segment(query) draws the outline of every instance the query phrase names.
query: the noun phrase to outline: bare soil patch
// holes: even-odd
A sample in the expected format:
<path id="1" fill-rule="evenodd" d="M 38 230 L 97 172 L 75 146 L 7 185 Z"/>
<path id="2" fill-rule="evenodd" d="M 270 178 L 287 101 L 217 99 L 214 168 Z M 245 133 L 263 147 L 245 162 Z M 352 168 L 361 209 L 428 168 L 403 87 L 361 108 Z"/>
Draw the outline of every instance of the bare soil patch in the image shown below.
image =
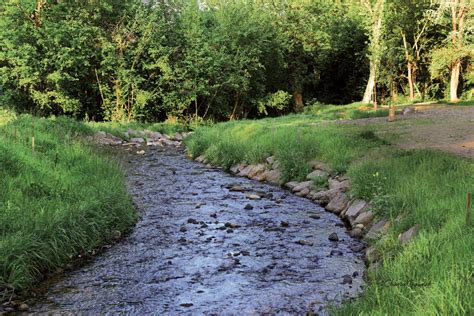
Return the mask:
<path id="1" fill-rule="evenodd" d="M 461 156 L 470 158 L 474 158 L 474 107 L 470 106 L 434 105 L 418 105 L 410 107 L 411 112 L 405 115 L 401 115 L 397 116 L 397 121 L 388 123 L 386 118 L 373 118 L 354 120 L 346 120 L 337 122 L 338 124 L 361 125 L 374 125 L 376 133 L 382 136 L 391 135 L 395 135 L 393 142 L 400 147 L 410 149 L 419 149 L 424 148 L 441 150 Z"/>

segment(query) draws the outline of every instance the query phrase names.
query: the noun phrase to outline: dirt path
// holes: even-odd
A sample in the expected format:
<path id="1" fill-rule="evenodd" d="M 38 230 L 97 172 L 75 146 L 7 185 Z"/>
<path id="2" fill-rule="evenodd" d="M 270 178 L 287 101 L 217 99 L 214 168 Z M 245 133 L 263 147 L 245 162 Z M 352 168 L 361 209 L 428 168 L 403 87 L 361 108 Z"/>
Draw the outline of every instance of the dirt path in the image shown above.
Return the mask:
<path id="1" fill-rule="evenodd" d="M 385 118 L 378 118 L 362 119 L 350 121 L 341 121 L 337 123 L 339 124 L 375 125 L 377 133 L 381 135 L 393 134 L 398 135 L 393 142 L 403 148 L 423 148 L 436 149 L 452 153 L 463 157 L 474 158 L 474 106 L 468 106 L 426 105 L 420 105 L 412 107 L 414 111 L 404 115 L 399 115 L 396 122 L 388 123 Z"/>
<path id="2" fill-rule="evenodd" d="M 128 180 L 130 191 L 142 214 L 141 219 L 131 235 L 86 266 L 65 276 L 51 285 L 46 295 L 30 308 L 33 313 L 60 314 L 150 314 L 166 315 L 187 314 L 272 314 L 276 313 L 301 314 L 308 312 L 324 313 L 326 304 L 360 294 L 364 267 L 360 254 L 353 252 L 362 249 L 360 242 L 349 238 L 339 218 L 306 199 L 290 195 L 282 189 L 242 178 L 237 178 L 217 169 L 211 169 L 185 158 L 183 154 L 172 149 L 164 150 L 148 150 L 145 156 L 131 156 L 129 160 Z M 327 240 L 332 232 L 338 233 L 339 242 Z M 235 191 L 234 184 L 248 190 Z M 249 194 L 259 195 L 260 199 L 250 199 Z"/>

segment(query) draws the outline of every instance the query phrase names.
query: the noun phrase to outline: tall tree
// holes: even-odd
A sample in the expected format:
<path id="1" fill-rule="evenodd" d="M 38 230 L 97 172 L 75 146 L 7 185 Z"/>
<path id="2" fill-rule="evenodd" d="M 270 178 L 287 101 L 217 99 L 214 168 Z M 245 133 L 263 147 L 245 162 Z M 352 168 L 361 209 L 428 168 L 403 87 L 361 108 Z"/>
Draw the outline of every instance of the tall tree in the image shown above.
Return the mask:
<path id="1" fill-rule="evenodd" d="M 365 14 L 367 17 L 367 28 L 369 32 L 369 38 L 370 42 L 368 47 L 370 66 L 370 72 L 362 102 L 369 103 L 372 101 L 376 104 L 376 100 L 374 95 L 374 91 L 376 86 L 377 72 L 380 63 L 381 55 L 381 48 L 382 26 L 385 10 L 385 0 L 361 0 L 361 3 L 364 9 Z"/>

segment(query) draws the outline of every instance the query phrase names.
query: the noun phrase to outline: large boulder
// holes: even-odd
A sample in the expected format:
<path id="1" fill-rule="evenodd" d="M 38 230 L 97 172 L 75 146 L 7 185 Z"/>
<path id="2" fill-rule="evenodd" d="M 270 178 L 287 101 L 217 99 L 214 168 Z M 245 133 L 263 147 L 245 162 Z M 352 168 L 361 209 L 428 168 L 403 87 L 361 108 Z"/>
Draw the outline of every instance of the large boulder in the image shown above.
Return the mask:
<path id="1" fill-rule="evenodd" d="M 265 165 L 260 163 L 261 164 L 251 165 L 253 166 L 249 171 L 247 176 L 250 178 L 253 178 L 262 173 L 266 170 L 266 169 Z"/>
<path id="2" fill-rule="evenodd" d="M 284 187 L 285 187 L 289 189 L 289 190 L 293 190 L 293 188 L 297 186 L 300 183 L 296 181 L 291 181 L 286 183 L 285 182 Z"/>
<path id="3" fill-rule="evenodd" d="M 347 191 L 350 185 L 350 183 L 348 179 L 342 178 L 331 178 L 333 179 L 329 179 L 329 189 L 336 189 L 344 192 Z"/>
<path id="4" fill-rule="evenodd" d="M 276 169 L 272 169 L 274 170 L 268 170 L 264 172 L 266 181 L 272 184 L 280 185 L 282 181 L 281 180 L 282 176 L 280 171 Z"/>
<path id="5" fill-rule="evenodd" d="M 342 212 L 346 208 L 349 201 L 349 200 L 346 194 L 342 192 L 339 192 L 331 199 L 329 203 L 326 207 L 326 211 L 327 210 L 336 214 L 338 214 Z"/>
<path id="6" fill-rule="evenodd" d="M 385 219 L 382 219 L 378 221 L 373 225 L 372 226 L 365 236 L 366 239 L 374 239 L 381 235 L 382 234 L 389 228 L 390 224 L 390 222 Z"/>
<path id="7" fill-rule="evenodd" d="M 323 190 L 321 191 L 312 193 L 310 197 L 314 202 L 322 204 L 328 204 L 330 200 L 334 198 L 340 191 L 336 190 Z"/>
<path id="8" fill-rule="evenodd" d="M 353 225 L 354 221 L 360 213 L 368 207 L 368 205 L 365 201 L 358 199 L 357 199 L 353 201 L 352 202 L 349 207 L 345 213 L 345 217 L 349 220 L 350 224 Z"/>
<path id="9" fill-rule="evenodd" d="M 308 194 L 313 184 L 313 181 L 306 181 L 299 183 L 293 187 L 292 192 L 297 193 L 295 192 L 299 192 L 305 189 L 308 189 Z"/>
<path id="10" fill-rule="evenodd" d="M 356 219 L 355 219 L 353 224 L 356 225 L 361 224 L 365 226 L 367 226 L 372 222 L 374 215 L 371 211 L 366 211 L 368 212 L 363 211 L 365 212 L 361 212 Z"/>

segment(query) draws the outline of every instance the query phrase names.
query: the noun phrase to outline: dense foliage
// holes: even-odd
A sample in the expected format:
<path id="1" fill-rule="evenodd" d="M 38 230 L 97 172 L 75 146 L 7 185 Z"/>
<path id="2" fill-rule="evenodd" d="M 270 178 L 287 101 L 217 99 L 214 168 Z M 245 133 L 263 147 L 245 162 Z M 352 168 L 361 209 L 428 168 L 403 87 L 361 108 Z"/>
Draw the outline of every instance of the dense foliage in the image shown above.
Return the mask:
<path id="1" fill-rule="evenodd" d="M 72 1 L 44 0 L 4 0 L 0 5 L 0 95 L 2 102 L 20 111 L 48 115 L 66 114 L 80 119 L 101 120 L 160 120 L 170 117 L 217 120 L 270 115 L 301 109 L 304 104 L 318 102 L 346 103 L 361 100 L 364 90 L 370 92 L 366 101 L 372 100 L 371 91 L 376 90 L 376 98 L 383 103 L 396 100 L 399 95 L 412 99 L 443 98 L 448 94 L 454 73 L 459 72 L 457 90 L 463 98 L 472 98 L 473 26 L 469 0 L 446 1 L 438 0 L 277 0 L 273 1 L 251 0 L 219 0 L 197 1 L 176 0 L 126 1 L 104 0 Z M 450 6 L 456 5 L 458 25 L 453 29 Z M 376 89 L 367 84 L 370 69 L 370 82 Z"/>

